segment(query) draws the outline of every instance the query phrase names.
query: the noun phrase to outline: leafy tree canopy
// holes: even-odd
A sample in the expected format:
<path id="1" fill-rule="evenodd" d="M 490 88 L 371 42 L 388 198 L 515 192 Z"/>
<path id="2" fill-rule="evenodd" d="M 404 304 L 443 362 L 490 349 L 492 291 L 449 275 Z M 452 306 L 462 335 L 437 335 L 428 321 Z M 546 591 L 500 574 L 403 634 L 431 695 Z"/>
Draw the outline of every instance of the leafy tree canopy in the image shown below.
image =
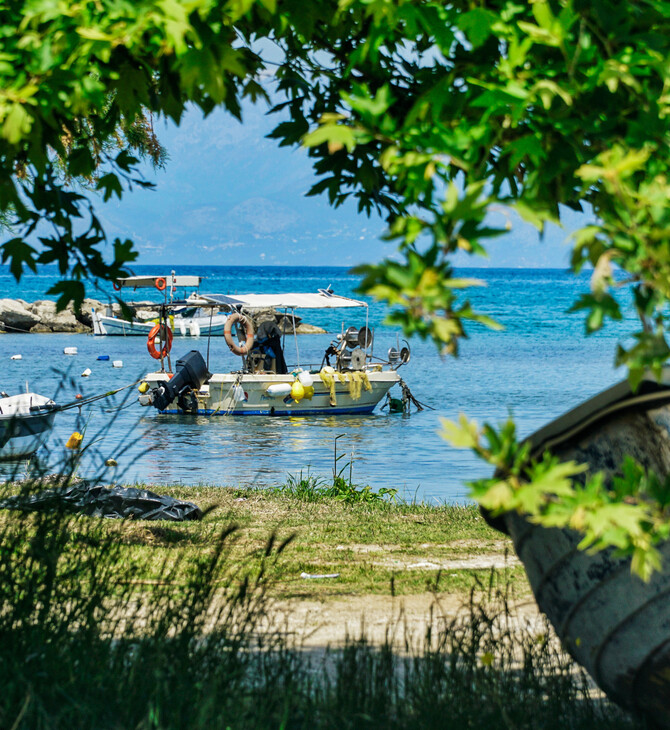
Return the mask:
<path id="1" fill-rule="evenodd" d="M 241 98 L 268 98 L 260 78 L 272 75 L 274 110 L 288 115 L 271 134 L 283 145 L 309 145 L 317 178 L 310 194 L 326 193 L 334 206 L 353 195 L 362 211 L 380 210 L 388 220 L 388 237 L 398 243 L 405 265 L 386 262 L 364 268 L 366 289 L 394 305 L 394 320 L 454 353 L 466 319 L 481 318 L 457 294 L 469 282 L 453 279 L 448 257 L 458 249 L 481 255 L 487 239 L 508 232 L 486 222 L 491 205 L 506 206 L 539 227 L 560 219 L 561 205 L 594 211 L 597 222 L 575 233 L 572 262 L 576 271 L 588 262 L 595 267 L 592 291 L 575 305 L 586 310 L 589 331 L 622 314 L 611 292 L 614 265 L 629 272 L 636 306 L 647 316 L 634 348 L 618 353 L 638 374 L 648 365 L 659 367 L 669 353 L 663 335 L 663 300 L 670 291 L 667 207 L 670 9 L 660 0 L 621 3 L 568 1 L 446 3 L 423 0 L 346 0 L 305 3 L 298 0 L 164 0 L 160 2 L 27 0 L 2 3 L 0 73 L 0 210 L 17 212 L 18 235 L 3 244 L 3 256 L 18 277 L 25 266 L 56 261 L 73 278 L 114 276 L 135 256 L 130 242 L 115 241 L 113 262 L 105 262 L 100 252 L 104 234 L 89 203 L 67 185 L 70 177 L 92 177 L 106 199 L 142 182 L 128 144 L 110 148 L 109 141 L 132 138 L 132 125 L 154 113 L 179 122 L 189 102 L 208 113 L 218 104 L 239 118 Z M 28 243 L 40 220 L 50 223 L 39 252 Z M 63 282 L 64 293 L 79 300 L 82 292 Z M 73 225 L 73 219 L 87 215 L 88 225 Z"/>
<path id="2" fill-rule="evenodd" d="M 365 290 L 392 304 L 392 321 L 455 354 L 468 320 L 494 324 L 473 310 L 461 291 L 473 282 L 454 278 L 450 258 L 457 250 L 484 255 L 486 242 L 510 228 L 489 224 L 491 206 L 511 210 L 541 230 L 548 221 L 560 221 L 562 206 L 592 212 L 594 221 L 573 235 L 572 267 L 593 266 L 591 291 L 574 305 L 585 311 L 587 332 L 622 316 L 615 288 L 631 294 L 642 321 L 628 349 L 619 347 L 618 361 L 627 364 L 634 381 L 649 367 L 658 372 L 670 353 L 664 334 L 670 285 L 669 129 L 670 97 L 670 5 L 664 0 L 634 0 L 623 4 L 606 0 L 486 0 L 479 2 L 428 0 L 162 0 L 158 2 L 118 0 L 16 0 L 0 3 L 0 213 L 16 215 L 15 235 L 1 247 L 17 278 L 24 268 L 57 261 L 64 279 L 58 286 L 62 302 L 83 299 L 85 276 L 113 278 L 136 256 L 129 241 L 114 241 L 112 261 L 103 259 L 104 235 L 91 204 L 68 184 L 71 177 L 89 177 L 106 199 L 143 183 L 132 147 L 132 129 L 154 114 L 179 122 L 189 102 L 208 113 L 219 104 L 239 118 L 242 98 L 271 99 L 283 117 L 271 134 L 282 145 L 307 145 L 317 177 L 310 194 L 325 193 L 334 206 L 353 196 L 362 211 L 380 210 L 388 222 L 388 238 L 396 242 L 401 257 L 361 268 Z M 29 242 L 36 231 L 41 239 L 39 251 Z"/>

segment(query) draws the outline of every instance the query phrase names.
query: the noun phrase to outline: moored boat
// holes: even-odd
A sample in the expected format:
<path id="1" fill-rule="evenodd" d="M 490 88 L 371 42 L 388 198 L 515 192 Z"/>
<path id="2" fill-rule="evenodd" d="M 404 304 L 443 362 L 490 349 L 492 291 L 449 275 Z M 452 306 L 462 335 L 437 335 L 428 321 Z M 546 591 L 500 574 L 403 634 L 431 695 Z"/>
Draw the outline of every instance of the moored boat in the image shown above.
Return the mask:
<path id="1" fill-rule="evenodd" d="M 4 394 L 0 399 L 0 460 L 23 458 L 32 455 L 46 440 L 52 428 L 58 406 L 50 398 L 31 392 L 27 392 L 12 396 Z"/>
<path id="2" fill-rule="evenodd" d="M 175 373 L 169 373 L 163 368 L 171 341 L 161 342 L 156 354 L 161 358 L 161 370 L 146 374 L 140 403 L 156 407 L 162 413 L 210 415 L 273 415 L 356 414 L 371 413 L 379 402 L 400 379 L 396 370 L 409 359 L 408 347 L 399 352 L 393 347 L 386 360 L 373 355 L 373 332 L 368 328 L 367 303 L 339 296 L 328 290 L 321 290 L 317 293 L 270 295 L 203 295 L 201 305 L 218 307 L 229 313 L 224 335 L 232 352 L 242 358 L 242 367 L 232 373 L 210 373 L 201 354 L 194 350 L 176 362 Z M 288 367 L 284 357 L 285 337 L 273 317 L 253 324 L 253 312 L 284 310 L 284 317 L 293 318 L 298 309 L 330 309 L 365 308 L 366 324 L 359 329 L 352 327 L 343 330 L 326 350 L 320 364 L 301 362 L 296 339 L 296 362 Z"/>
<path id="3" fill-rule="evenodd" d="M 146 309 L 152 310 L 169 305 L 170 311 L 169 322 L 174 336 L 190 337 L 211 336 L 223 336 L 226 315 L 215 313 L 212 308 L 205 312 L 201 308 L 189 305 L 189 298 L 176 302 L 177 289 L 191 291 L 190 297 L 197 296 L 197 291 L 203 278 L 199 276 L 177 275 L 172 271 L 168 276 L 135 276 L 117 279 L 114 283 L 114 288 L 118 291 L 126 289 L 132 290 L 154 288 L 163 293 L 164 301 L 160 303 L 142 302 L 128 304 L 137 310 Z M 136 318 L 128 320 L 113 313 L 109 307 L 105 313 L 92 309 L 91 316 L 94 335 L 135 336 L 148 337 L 161 316 L 150 317 L 145 319 Z"/>

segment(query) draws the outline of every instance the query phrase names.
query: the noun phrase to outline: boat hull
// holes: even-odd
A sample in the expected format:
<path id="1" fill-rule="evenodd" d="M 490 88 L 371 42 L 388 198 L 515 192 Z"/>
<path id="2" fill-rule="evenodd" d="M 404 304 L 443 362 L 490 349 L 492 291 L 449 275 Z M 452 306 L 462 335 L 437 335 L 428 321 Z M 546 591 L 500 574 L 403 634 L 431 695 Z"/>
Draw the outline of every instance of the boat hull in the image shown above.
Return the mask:
<path id="1" fill-rule="evenodd" d="M 655 726 L 670 727 L 670 613 L 667 606 L 670 593 L 670 540 L 658 545 L 664 570 L 655 572 L 647 583 L 631 573 L 631 558 L 618 558 L 612 550 L 591 554 L 577 548 L 583 536 L 569 529 L 546 528 L 536 525 L 514 512 L 498 518 L 513 541 L 517 554 L 523 563 L 539 607 L 548 617 L 565 647 L 610 698 L 624 707 L 650 719 Z M 637 407 L 602 420 L 586 432 L 552 450 L 563 459 L 587 463 L 592 472 L 601 471 L 610 477 L 627 454 L 663 479 L 670 477 L 670 405 L 644 411 Z"/>
<path id="2" fill-rule="evenodd" d="M 268 391 L 269 386 L 292 385 L 295 379 L 292 375 L 262 374 L 214 374 L 206 385 L 197 394 L 197 415 L 212 416 L 249 416 L 254 415 L 287 416 L 360 414 L 371 413 L 390 388 L 400 380 L 396 371 L 367 372 L 370 391 L 361 383 L 359 388 L 352 384 L 352 374 L 346 373 L 347 382 L 341 382 L 336 376 L 334 399 L 330 387 L 321 380 L 318 373 L 312 374 L 314 393 L 311 399 L 303 398 L 298 402 L 290 395 L 271 395 Z M 168 378 L 167 373 L 149 373 L 145 379 L 152 388 Z M 185 414 L 174 401 L 161 414 Z"/>
<path id="3" fill-rule="evenodd" d="M 47 398 L 33 394 L 24 394 L 0 400 L 0 460 L 8 460 L 29 457 L 43 445 L 52 429 L 56 411 L 29 412 L 30 405 L 44 405 L 49 402 Z M 18 406 L 15 402 L 20 399 Z"/>
<path id="4" fill-rule="evenodd" d="M 155 326 L 155 322 L 128 321 L 117 317 L 111 317 L 93 312 L 92 318 L 93 322 L 93 334 L 100 336 L 139 336 L 148 337 L 150 331 Z M 227 315 L 215 315 L 211 317 L 175 318 L 171 324 L 173 336 L 192 337 L 223 336 Z"/>

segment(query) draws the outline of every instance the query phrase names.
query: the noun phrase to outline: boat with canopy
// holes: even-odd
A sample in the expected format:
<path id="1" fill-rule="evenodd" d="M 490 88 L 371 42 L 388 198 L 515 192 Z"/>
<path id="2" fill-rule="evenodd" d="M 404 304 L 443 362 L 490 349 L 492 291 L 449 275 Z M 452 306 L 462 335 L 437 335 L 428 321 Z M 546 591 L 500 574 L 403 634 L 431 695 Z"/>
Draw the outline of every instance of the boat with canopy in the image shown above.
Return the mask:
<path id="1" fill-rule="evenodd" d="M 190 275 L 176 275 L 173 270 L 169 275 L 135 276 L 116 279 L 113 284 L 115 291 L 146 289 L 155 289 L 163 294 L 163 303 L 145 302 L 129 302 L 128 306 L 135 310 L 155 310 L 163 305 L 170 305 L 170 327 L 174 336 L 194 337 L 205 336 L 222 336 L 227 315 L 217 313 L 211 307 L 205 312 L 199 307 L 190 304 L 185 300 L 178 304 L 176 298 L 179 289 L 193 292 L 191 298 L 196 297 L 203 277 Z M 93 335 L 147 336 L 156 327 L 159 317 L 153 317 L 146 319 L 136 318 L 128 320 L 114 314 L 110 306 L 104 314 L 92 308 Z"/>
<path id="2" fill-rule="evenodd" d="M 313 293 L 223 295 L 219 294 L 201 295 L 194 301 L 200 306 L 217 308 L 228 314 L 224 334 L 230 350 L 241 358 L 241 367 L 233 372 L 209 372 L 209 365 L 198 351 L 192 351 L 177 361 L 173 374 L 170 358 L 172 340 L 165 314 L 160 328 L 158 345 L 148 342 L 150 353 L 162 362 L 160 370 L 148 373 L 140 387 L 142 405 L 156 407 L 161 413 L 210 415 L 275 415 L 354 414 L 371 413 L 390 388 L 401 381 L 397 369 L 410 359 L 409 347 L 390 349 L 385 359 L 374 355 L 374 334 L 369 326 L 369 310 L 366 302 L 337 295 L 328 288 Z M 366 323 L 359 328 L 345 326 L 326 349 L 320 363 L 309 363 L 301 355 L 298 336 L 293 326 L 295 361 L 288 366 L 285 356 L 286 334 L 277 326 L 276 312 L 282 311 L 285 319 L 296 321 L 296 311 L 314 309 L 363 309 Z"/>

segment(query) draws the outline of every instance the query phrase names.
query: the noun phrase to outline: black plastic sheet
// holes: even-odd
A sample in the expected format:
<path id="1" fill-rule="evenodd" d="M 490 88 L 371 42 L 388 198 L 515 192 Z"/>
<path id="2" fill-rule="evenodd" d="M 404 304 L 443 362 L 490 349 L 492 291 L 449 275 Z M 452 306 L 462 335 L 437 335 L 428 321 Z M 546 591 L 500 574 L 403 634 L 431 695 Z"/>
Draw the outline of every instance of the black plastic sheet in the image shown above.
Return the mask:
<path id="1" fill-rule="evenodd" d="M 106 518 L 179 521 L 198 520 L 202 519 L 202 512 L 197 505 L 142 489 L 117 486 L 107 487 L 99 485 L 91 485 L 83 481 L 75 484 L 54 489 L 48 489 L 32 494 L 16 495 L 0 501 L 0 508 L 27 511 L 62 511 Z"/>

